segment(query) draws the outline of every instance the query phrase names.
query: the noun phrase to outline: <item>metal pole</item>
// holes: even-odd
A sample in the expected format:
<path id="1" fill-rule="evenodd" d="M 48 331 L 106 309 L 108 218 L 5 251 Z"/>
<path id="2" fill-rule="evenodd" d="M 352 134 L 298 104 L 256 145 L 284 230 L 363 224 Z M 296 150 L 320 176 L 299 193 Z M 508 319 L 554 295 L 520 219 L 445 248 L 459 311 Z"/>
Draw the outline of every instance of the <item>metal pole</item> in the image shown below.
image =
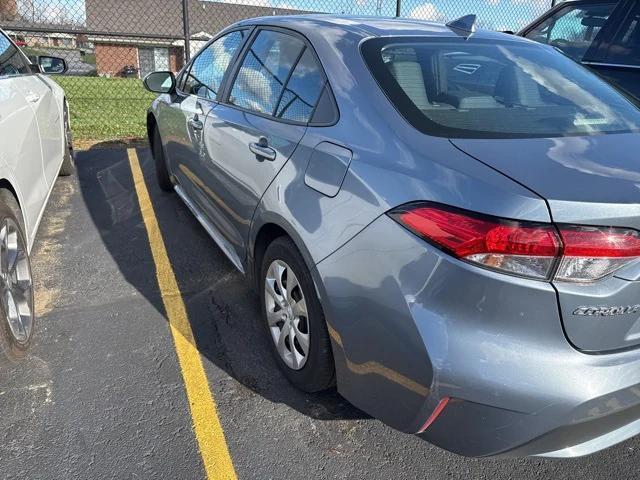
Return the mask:
<path id="1" fill-rule="evenodd" d="M 555 7 L 556 3 L 556 0 L 551 0 L 551 6 L 552 8 Z"/>
<path id="2" fill-rule="evenodd" d="M 401 0 L 396 0 L 396 17 L 400 17 L 401 9 Z"/>
<path id="3" fill-rule="evenodd" d="M 183 22 L 184 32 L 185 54 L 185 61 L 189 63 L 191 55 L 190 50 L 191 38 L 190 30 L 188 4 L 188 0 L 183 0 Z"/>

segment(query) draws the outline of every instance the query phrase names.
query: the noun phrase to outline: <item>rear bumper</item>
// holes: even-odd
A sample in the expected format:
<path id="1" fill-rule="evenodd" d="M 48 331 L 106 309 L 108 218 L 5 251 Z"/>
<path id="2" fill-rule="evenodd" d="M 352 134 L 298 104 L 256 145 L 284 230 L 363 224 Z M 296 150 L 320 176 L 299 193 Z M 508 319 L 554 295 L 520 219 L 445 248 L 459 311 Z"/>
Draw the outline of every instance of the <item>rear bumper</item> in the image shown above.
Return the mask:
<path id="1" fill-rule="evenodd" d="M 585 422 L 571 425 L 566 425 L 548 433 L 524 446 L 520 450 L 512 451 L 512 455 L 522 454 L 561 458 L 578 457 L 591 454 L 619 443 L 640 434 L 640 408 L 636 405 L 633 407 Z"/>
<path id="2" fill-rule="evenodd" d="M 420 437 L 453 452 L 468 456 L 513 455 L 577 456 L 592 453 L 636 435 L 640 430 L 640 350 L 604 355 L 589 355 L 575 350 L 565 337 L 559 313 L 556 292 L 550 284 L 493 273 L 450 258 L 383 216 L 317 266 L 316 279 L 323 302 L 334 349 L 339 391 L 356 406 L 397 429 L 416 434 L 445 396 L 452 399 L 437 419 Z"/>
<path id="3" fill-rule="evenodd" d="M 470 456 L 480 456 L 495 455 L 509 457 L 534 456 L 565 458 L 588 455 L 622 442 L 640 433 L 640 385 L 606 397 L 593 400 L 577 407 L 572 417 L 556 423 L 547 421 L 544 414 L 527 414 L 500 409 L 456 399 L 449 402 L 448 407 L 433 425 L 421 437 L 448 450 Z M 529 440 L 530 432 L 543 431 L 539 436 Z"/>

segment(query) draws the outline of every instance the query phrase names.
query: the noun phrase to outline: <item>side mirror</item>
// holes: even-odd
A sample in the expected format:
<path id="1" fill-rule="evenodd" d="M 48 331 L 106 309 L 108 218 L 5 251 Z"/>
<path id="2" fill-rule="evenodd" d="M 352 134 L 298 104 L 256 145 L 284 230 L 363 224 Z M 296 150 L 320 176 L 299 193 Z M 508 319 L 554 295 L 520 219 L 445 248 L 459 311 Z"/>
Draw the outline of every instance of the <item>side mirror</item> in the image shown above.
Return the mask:
<path id="1" fill-rule="evenodd" d="M 176 83 L 175 75 L 171 72 L 165 71 L 159 71 L 148 74 L 143 81 L 145 88 L 151 92 L 162 94 L 172 93 L 175 91 Z"/>
<path id="2" fill-rule="evenodd" d="M 47 74 L 56 75 L 60 75 L 66 73 L 68 69 L 66 61 L 62 58 L 47 56 L 37 56 L 37 63 L 42 73 Z"/>

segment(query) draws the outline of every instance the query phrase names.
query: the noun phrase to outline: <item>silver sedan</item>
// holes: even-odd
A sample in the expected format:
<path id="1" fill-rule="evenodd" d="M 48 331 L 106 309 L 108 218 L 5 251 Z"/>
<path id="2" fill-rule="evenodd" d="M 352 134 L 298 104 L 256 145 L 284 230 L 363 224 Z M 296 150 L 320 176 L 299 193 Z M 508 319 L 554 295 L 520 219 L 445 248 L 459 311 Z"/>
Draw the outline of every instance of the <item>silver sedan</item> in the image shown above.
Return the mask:
<path id="1" fill-rule="evenodd" d="M 623 94 L 551 47 L 508 35 L 476 29 L 473 15 L 444 25 L 412 20 L 317 16 L 255 18 L 235 24 L 215 37 L 178 76 L 161 71 L 146 78 L 148 88 L 161 94 L 148 113 L 148 129 L 161 187 L 178 193 L 234 265 L 255 283 L 262 299 L 263 327 L 279 367 L 293 384 L 309 392 L 333 387 L 356 406 L 401 431 L 416 434 L 448 450 L 470 456 L 511 455 L 579 456 L 597 451 L 640 433 L 640 112 Z"/>

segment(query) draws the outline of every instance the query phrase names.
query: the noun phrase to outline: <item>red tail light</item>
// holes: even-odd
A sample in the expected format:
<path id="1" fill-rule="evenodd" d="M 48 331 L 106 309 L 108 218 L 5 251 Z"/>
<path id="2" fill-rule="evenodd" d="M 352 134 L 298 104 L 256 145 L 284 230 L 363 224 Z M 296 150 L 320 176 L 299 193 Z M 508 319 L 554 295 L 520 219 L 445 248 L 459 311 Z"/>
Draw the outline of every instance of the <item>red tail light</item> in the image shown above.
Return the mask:
<path id="1" fill-rule="evenodd" d="M 609 274 L 640 257 L 640 235 L 638 231 L 629 229 L 594 227 L 582 227 L 560 226 L 560 232 L 564 246 L 563 257 L 556 273 L 556 279 L 565 281 L 588 282 L 601 278 Z"/>
<path id="2" fill-rule="evenodd" d="M 404 206 L 391 212 L 392 218 L 427 241 L 457 258 L 491 269 L 531 278 L 550 279 L 554 273 L 557 280 L 579 282 L 592 281 L 603 277 L 640 257 L 640 235 L 636 230 L 592 227 L 581 227 L 563 226 L 558 230 L 554 225 L 501 219 L 439 205 L 422 203 Z"/>

